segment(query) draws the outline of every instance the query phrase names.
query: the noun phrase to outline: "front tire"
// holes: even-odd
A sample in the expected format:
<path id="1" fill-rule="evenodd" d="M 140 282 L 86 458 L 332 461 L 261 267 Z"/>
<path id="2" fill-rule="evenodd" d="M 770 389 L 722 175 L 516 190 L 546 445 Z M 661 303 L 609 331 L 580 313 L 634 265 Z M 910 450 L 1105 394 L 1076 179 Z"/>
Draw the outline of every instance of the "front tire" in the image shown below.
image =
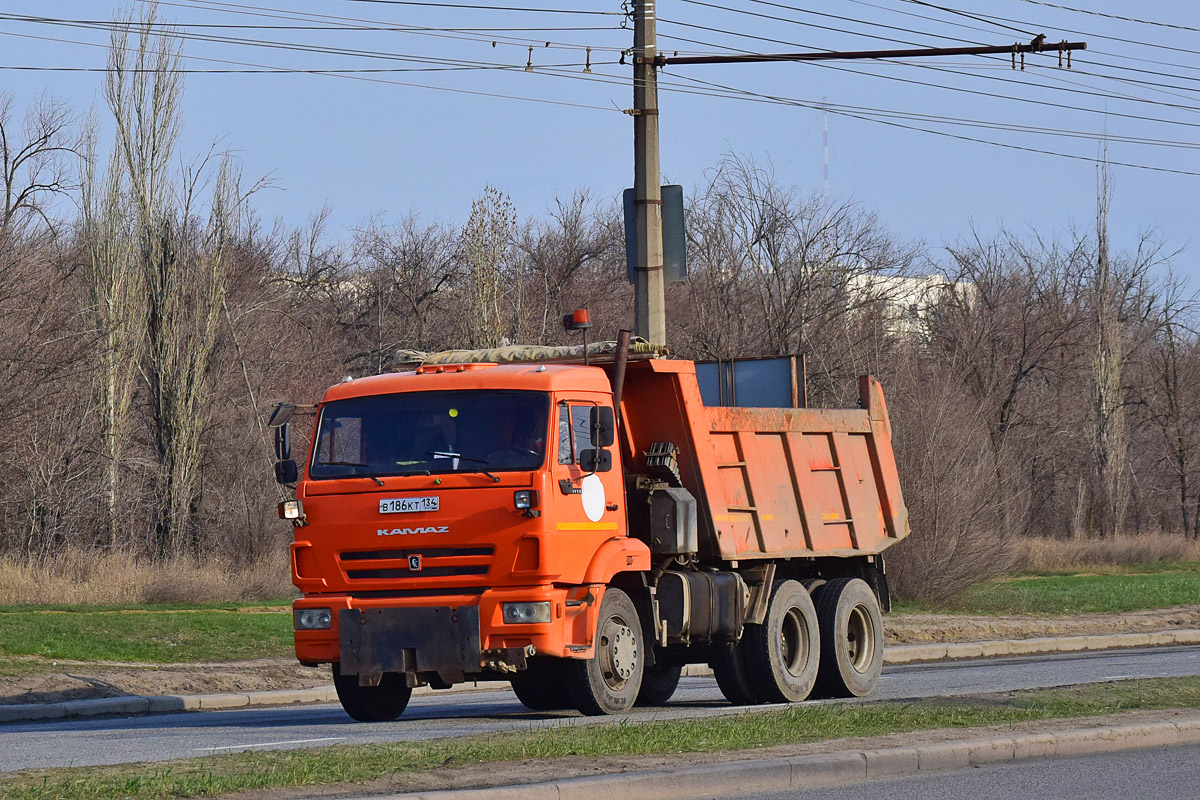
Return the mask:
<path id="1" fill-rule="evenodd" d="M 757 695 L 764 702 L 782 703 L 803 701 L 809 697 L 817 680 L 822 640 L 819 631 L 817 612 L 812 599 L 804 586 L 793 580 L 775 581 L 765 619 L 761 625 L 747 625 L 743 640 L 749 677 Z"/>
<path id="2" fill-rule="evenodd" d="M 821 656 L 816 689 L 823 697 L 864 697 L 872 692 L 881 676 L 884 648 L 882 616 L 877 598 L 867 583 L 861 579 L 841 578 L 829 582 L 818 590 L 815 600 L 821 640 Z"/>
<path id="3" fill-rule="evenodd" d="M 576 708 L 585 715 L 596 716 L 627 712 L 634 706 L 642 683 L 645 658 L 643 634 L 637 611 L 629 596 L 619 589 L 608 588 L 602 598 L 595 642 L 595 654 L 591 659 L 571 661 L 564 665 L 570 695 Z"/>
<path id="4" fill-rule="evenodd" d="M 551 711 L 571 708 L 573 704 L 564 680 L 564 664 L 557 659 L 534 658 L 530 660 L 527 670 L 514 674 L 511 680 L 512 688 L 519 701 L 529 709 L 535 711 Z"/>
<path id="5" fill-rule="evenodd" d="M 384 673 L 378 686 L 359 686 L 358 674 L 344 675 L 340 674 L 340 665 L 335 662 L 332 666 L 334 684 L 340 703 L 348 715 L 359 722 L 382 722 L 395 720 L 404 712 L 411 697 L 412 689 L 407 686 L 405 675 L 397 673 Z"/>

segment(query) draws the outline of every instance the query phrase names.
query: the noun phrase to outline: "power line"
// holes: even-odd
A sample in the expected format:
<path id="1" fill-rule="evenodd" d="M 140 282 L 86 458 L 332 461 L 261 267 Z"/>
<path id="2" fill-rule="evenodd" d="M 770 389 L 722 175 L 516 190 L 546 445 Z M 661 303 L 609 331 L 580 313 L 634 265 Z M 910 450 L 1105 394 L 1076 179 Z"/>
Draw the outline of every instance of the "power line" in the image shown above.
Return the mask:
<path id="1" fill-rule="evenodd" d="M 1125 37 L 1114 36 L 1055 25 L 1056 30 L 1066 33 L 1151 48 L 1155 48 L 1192 55 L 1200 55 L 1200 51 Z M 1034 25 L 1030 21 L 1019 20 L 993 14 L 971 14 L 947 6 L 936 6 L 916 0 L 900 0 L 939 9 L 952 14 L 956 14 L 981 20 L 990 25 L 1005 27 L 1000 22 L 1008 22 L 1019 25 Z M 894 13 L 966 28 L 979 31 L 984 30 L 948 20 L 940 20 L 929 16 L 887 7 L 865 0 L 849 0 L 849 2 Z M 1200 69 L 1172 62 L 1162 62 L 1126 55 L 1104 54 L 1135 61 L 1144 61 L 1169 66 L 1177 66 L 1187 69 Z"/>
<path id="2" fill-rule="evenodd" d="M 830 108 L 831 113 L 869 122 L 976 143 L 1033 153 L 1096 163 L 1095 158 L 996 141 L 904 124 L 890 119 L 882 119 L 853 112 Z M 728 91 L 761 97 L 787 105 L 794 104 L 817 110 L 821 108 L 821 104 L 808 105 L 801 103 L 793 103 L 766 95 L 725 86 L 680 75 L 686 80 L 721 88 Z M 1173 168 L 1163 167 L 1108 160 L 1109 164 L 1137 169 L 1200 177 L 1200 173 Z"/>
<path id="3" fill-rule="evenodd" d="M 818 62 L 814 62 L 817 66 L 872 77 L 957 92 L 1079 111 L 1129 118 L 1160 123 L 1190 126 L 1195 124 L 1181 121 L 1086 108 L 968 88 L 870 72 Z M 1034 84 L 1022 80 L 1023 85 L 1032 86 L 1046 90 L 1121 100 L 1195 112 L 1196 108 L 1191 104 L 1186 105 L 1145 98 L 1124 96 L 1110 92 Z M 661 22 L 762 41 L 768 41 L 808 49 L 816 49 L 809 45 L 730 31 L 720 28 L 660 19 Z M 942 67 L 918 63 L 898 61 L 889 62 L 942 73 L 1009 83 L 1012 81 L 988 75 L 973 75 Z M 665 36 L 695 44 L 699 42 L 678 37 Z M 726 48 L 739 52 L 752 52 L 736 48 Z"/>
<path id="4" fill-rule="evenodd" d="M 1200 28 L 1139 18 L 1119 15 L 1046 2 L 1042 0 L 1020 0 L 1024 2 L 1035 5 L 1122 21 L 1192 32 L 1200 32 Z"/>
<path id="5" fill-rule="evenodd" d="M 158 35 L 176 39 L 236 45 L 280 50 L 375 59 L 440 63 L 461 66 L 499 66 L 483 62 L 392 53 L 375 50 L 368 50 L 285 42 L 202 33 L 179 32 L 171 26 L 159 26 L 154 29 Z M 80 22 L 50 18 L 35 18 L 0 13 L 0 19 L 46 24 L 54 26 L 92 30 L 120 31 L 130 28 L 128 24 L 108 22 L 100 23 Z M 134 23 L 135 28 L 144 27 Z M 509 68 L 514 65 L 502 65 Z"/>
<path id="6" fill-rule="evenodd" d="M 909 33 L 919 36 L 926 36 L 955 41 L 965 41 L 960 37 L 953 37 L 938 33 L 870 22 L 850 17 L 813 12 L 784 3 L 767 0 L 746 0 L 750 2 L 799 13 L 812 14 Z M 1034 35 L 1029 29 L 1017 28 L 992 21 L 997 18 L 964 12 L 960 10 L 920 0 L 903 0 L 903 1 L 962 16 L 1030 36 Z M 809 27 L 815 27 L 846 34 L 857 34 L 857 32 L 834 27 L 816 25 L 785 17 L 774 15 L 761 15 L 745 10 L 720 6 L 698 0 L 682 0 L 690 3 L 752 16 L 764 16 L 769 19 Z M 922 15 L 890 9 L 860 0 L 851 1 L 882 10 L 978 31 L 982 29 L 960 23 L 949 22 Z M 1197 79 L 1172 73 L 1153 71 L 1093 61 L 1087 62 L 1113 69 L 1190 80 Z M 865 34 L 874 38 L 916 46 L 915 42 Z M 969 43 L 981 45 L 986 43 L 967 39 Z M 1095 75 L 1095 77 L 1120 79 L 1113 76 Z M 1087 36 L 1092 34 L 1073 31 L 1065 31 Z M 1176 87 L 1167 85 L 1166 88 L 1186 89 L 1186 87 Z M 1104 53 L 1121 59 L 1124 56 Z M 1147 82 L 1143 84 L 1149 86 L 1154 84 Z"/>
<path id="7" fill-rule="evenodd" d="M 345 2 L 352 2 L 402 6 L 409 6 L 497 11 L 551 13 L 606 16 L 625 16 L 624 12 L 618 12 L 570 9 L 551 9 L 523 7 L 466 4 L 462 3 L 422 2 L 415 0 L 341 0 Z"/>
<path id="8" fill-rule="evenodd" d="M 609 112 L 620 112 L 616 107 L 591 105 L 583 103 L 475 90 L 399 81 L 359 74 L 346 74 L 329 71 L 313 73 L 338 78 L 452 93 L 472 96 L 524 101 L 557 106 L 588 109 Z M 4 31 L 0 31 L 0 36 L 7 36 L 103 48 L 107 49 L 107 45 Z M 266 65 L 200 56 L 186 56 L 191 60 L 267 69 L 273 69 L 270 65 Z M 507 66 L 507 71 L 522 70 L 524 68 Z M 552 75 L 555 73 L 542 73 Z"/>
<path id="9" fill-rule="evenodd" d="M 358 18 L 307 12 L 295 12 L 276 8 L 210 0 L 190 0 L 190 4 L 168 0 L 137 0 L 143 3 L 154 3 L 158 5 L 262 18 L 298 21 L 329 20 L 344 26 L 340 29 L 348 29 L 358 25 L 367 25 L 396 28 L 398 32 L 405 32 L 433 37 L 471 41 L 489 44 L 497 41 L 501 44 L 525 47 L 531 44 L 538 46 L 546 44 L 545 39 L 509 36 L 489 37 L 474 35 L 451 35 L 441 32 L 455 30 L 415 25 L 402 25 Z M 549 45 L 556 48 L 586 50 L 590 45 L 550 41 Z M 592 50 L 619 52 L 627 48 L 591 45 Z M 599 31 L 619 31 L 619 27 L 595 28 Z M 572 28 L 548 29 L 546 30 L 565 32 Z M 476 30 L 467 28 L 464 33 Z"/>

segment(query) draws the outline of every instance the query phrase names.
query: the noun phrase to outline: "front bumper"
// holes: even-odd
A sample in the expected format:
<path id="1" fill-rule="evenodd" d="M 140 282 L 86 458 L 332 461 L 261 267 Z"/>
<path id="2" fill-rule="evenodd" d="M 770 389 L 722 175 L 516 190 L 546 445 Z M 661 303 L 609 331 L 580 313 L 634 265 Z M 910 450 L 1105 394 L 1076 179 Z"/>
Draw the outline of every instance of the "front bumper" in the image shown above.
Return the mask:
<path id="1" fill-rule="evenodd" d="M 579 658 L 591 658 L 596 620 L 603 586 L 564 587 L 540 586 L 489 590 L 476 597 L 462 597 L 460 604 L 449 598 L 366 599 L 343 596 L 310 596 L 294 602 L 294 609 L 332 607 L 333 625 L 329 630 L 295 630 L 296 657 L 308 664 L 339 662 L 342 674 L 372 675 L 383 672 L 436 673 L 455 676 L 494 672 L 503 673 L 525 668 L 525 657 L 532 654 Z M 552 605 L 550 622 L 512 624 L 503 622 L 502 605 L 506 602 L 548 602 Z"/>

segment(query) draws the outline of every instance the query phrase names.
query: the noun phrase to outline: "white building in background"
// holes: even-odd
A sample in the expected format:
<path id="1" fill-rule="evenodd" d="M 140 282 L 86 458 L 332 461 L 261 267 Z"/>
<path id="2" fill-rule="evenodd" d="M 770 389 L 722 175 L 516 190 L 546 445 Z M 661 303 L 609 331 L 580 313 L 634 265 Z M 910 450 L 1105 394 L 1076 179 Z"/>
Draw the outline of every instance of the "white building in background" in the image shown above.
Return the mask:
<path id="1" fill-rule="evenodd" d="M 915 335 L 924 337 L 928 335 L 928 320 L 931 309 L 948 300 L 971 303 L 975 300 L 976 292 L 974 283 L 953 281 L 941 275 L 915 276 L 891 276 L 866 273 L 852 275 L 847 286 L 853 309 L 876 303 L 882 304 L 885 324 L 889 333 L 897 335 Z"/>

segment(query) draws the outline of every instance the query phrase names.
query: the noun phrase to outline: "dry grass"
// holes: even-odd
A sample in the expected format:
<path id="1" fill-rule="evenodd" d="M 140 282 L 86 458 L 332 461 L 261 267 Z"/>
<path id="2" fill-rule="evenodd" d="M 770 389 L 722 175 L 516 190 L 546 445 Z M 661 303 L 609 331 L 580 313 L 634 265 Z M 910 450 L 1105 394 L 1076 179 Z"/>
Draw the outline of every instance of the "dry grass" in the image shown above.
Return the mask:
<path id="1" fill-rule="evenodd" d="M 48 562 L 33 564 L 6 558 L 0 560 L 0 605 L 92 605 L 199 604 L 277 600 L 294 596 L 286 553 L 280 552 L 239 570 L 211 558 L 201 563 L 190 559 L 175 559 L 166 563 L 150 563 L 122 553 L 108 554 L 68 551 Z"/>
<path id="2" fill-rule="evenodd" d="M 1200 541 L 1190 540 L 1180 535 L 1156 534 L 1144 534 L 1135 536 L 1117 536 L 1104 539 L 1084 540 L 1037 538 L 1018 539 L 1012 544 L 1016 547 L 1019 569 L 1032 572 L 1073 570 L 1086 571 L 1118 566 L 1146 565 L 1164 562 L 1200 562 Z"/>

